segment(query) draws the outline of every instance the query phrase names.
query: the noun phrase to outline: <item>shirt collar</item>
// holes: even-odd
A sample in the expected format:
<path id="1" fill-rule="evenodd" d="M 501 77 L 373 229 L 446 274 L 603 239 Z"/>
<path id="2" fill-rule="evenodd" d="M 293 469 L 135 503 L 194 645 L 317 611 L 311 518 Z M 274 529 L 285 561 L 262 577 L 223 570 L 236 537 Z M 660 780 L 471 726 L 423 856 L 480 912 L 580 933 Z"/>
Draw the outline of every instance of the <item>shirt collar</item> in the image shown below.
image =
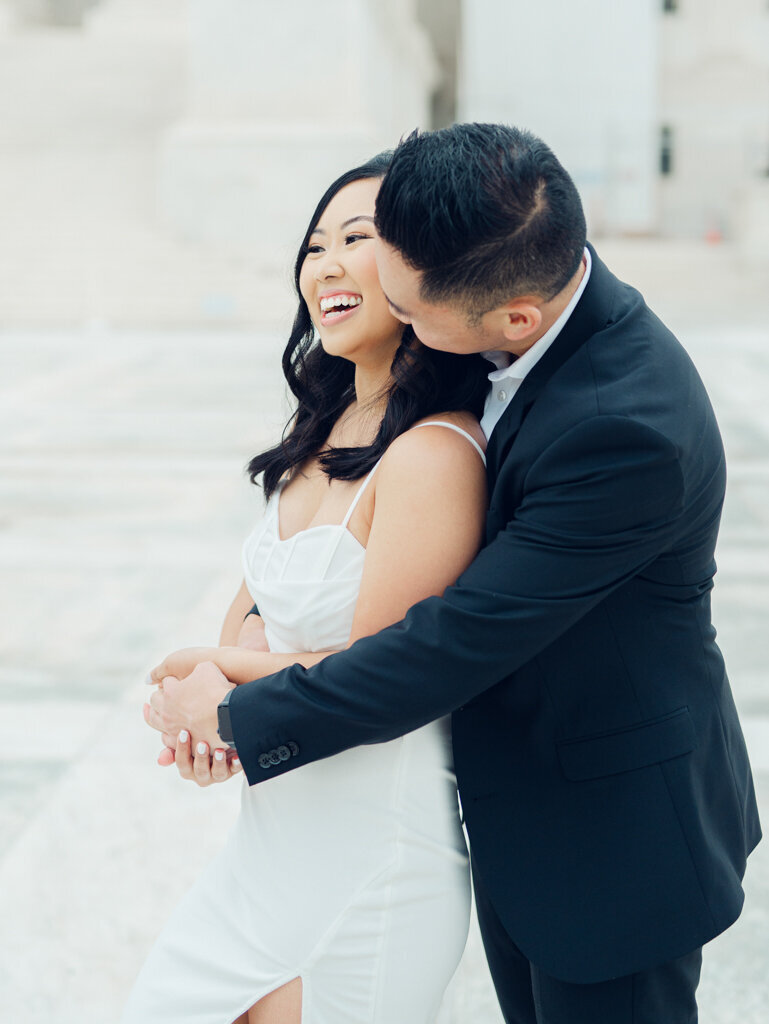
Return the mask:
<path id="1" fill-rule="evenodd" d="M 493 383 L 509 378 L 522 380 L 542 357 L 562 330 L 578 303 L 586 287 L 591 271 L 592 262 L 590 253 L 586 246 L 584 251 L 585 271 L 578 287 L 565 309 L 544 335 L 539 339 L 520 357 L 513 359 L 509 353 L 500 351 L 488 351 L 482 353 L 485 358 L 494 364 L 495 368 L 488 375 L 489 381 Z"/>

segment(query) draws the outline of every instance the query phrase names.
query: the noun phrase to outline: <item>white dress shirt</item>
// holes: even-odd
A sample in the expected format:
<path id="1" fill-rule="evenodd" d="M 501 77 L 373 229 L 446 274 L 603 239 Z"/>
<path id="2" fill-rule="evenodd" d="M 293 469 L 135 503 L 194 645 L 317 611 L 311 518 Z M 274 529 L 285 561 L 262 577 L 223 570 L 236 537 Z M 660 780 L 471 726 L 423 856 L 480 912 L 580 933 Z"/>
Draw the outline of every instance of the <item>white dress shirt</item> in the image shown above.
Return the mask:
<path id="1" fill-rule="evenodd" d="M 544 335 L 539 339 L 521 356 L 514 360 L 507 352 L 486 352 L 482 354 L 495 365 L 496 369 L 489 373 L 490 391 L 487 397 L 481 427 L 488 440 L 494 428 L 512 400 L 526 375 L 543 356 L 566 324 L 583 293 L 591 273 L 591 257 L 587 247 L 584 252 L 586 266 L 582 280 L 567 306 L 559 317 Z"/>

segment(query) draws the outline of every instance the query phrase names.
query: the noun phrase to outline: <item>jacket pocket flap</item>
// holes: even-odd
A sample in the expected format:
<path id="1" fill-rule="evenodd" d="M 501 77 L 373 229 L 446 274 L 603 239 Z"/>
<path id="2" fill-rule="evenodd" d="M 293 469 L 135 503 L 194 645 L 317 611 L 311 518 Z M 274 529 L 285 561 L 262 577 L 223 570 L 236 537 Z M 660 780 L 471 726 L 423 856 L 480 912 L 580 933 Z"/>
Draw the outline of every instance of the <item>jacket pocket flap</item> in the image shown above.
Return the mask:
<path id="1" fill-rule="evenodd" d="M 631 727 L 600 735 L 558 742 L 558 752 L 562 768 L 567 778 L 578 781 L 616 774 L 644 767 L 688 753 L 695 748 L 695 733 L 688 707 L 682 707 L 664 716 Z"/>

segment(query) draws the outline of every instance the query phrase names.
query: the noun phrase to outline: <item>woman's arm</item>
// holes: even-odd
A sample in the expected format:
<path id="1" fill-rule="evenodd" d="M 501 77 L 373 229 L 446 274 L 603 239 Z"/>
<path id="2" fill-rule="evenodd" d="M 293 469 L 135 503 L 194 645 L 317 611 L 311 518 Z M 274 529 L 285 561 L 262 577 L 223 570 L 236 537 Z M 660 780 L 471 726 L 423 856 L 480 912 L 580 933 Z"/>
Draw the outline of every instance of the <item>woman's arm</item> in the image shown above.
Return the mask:
<path id="1" fill-rule="evenodd" d="M 253 606 L 253 600 L 246 587 L 245 581 L 243 581 L 226 614 L 222 627 L 219 642 L 221 646 L 236 645 L 239 632 L 245 618 L 249 611 Z"/>
<path id="2" fill-rule="evenodd" d="M 240 646 L 259 651 L 267 651 L 268 647 L 264 632 L 264 622 L 258 614 L 249 614 L 254 606 L 252 598 L 247 589 L 244 580 L 225 617 L 219 641 L 220 646 Z"/>
<path id="3" fill-rule="evenodd" d="M 192 647 L 179 650 L 167 656 L 150 674 L 153 684 L 159 684 L 169 675 L 181 680 L 189 675 L 199 664 L 212 663 L 233 683 L 240 684 L 260 678 L 296 664 L 309 668 L 333 652 L 275 654 L 268 651 L 257 651 L 236 646 L 217 647 Z"/>
<path id="4" fill-rule="evenodd" d="M 439 596 L 467 568 L 480 547 L 486 511 L 486 471 L 477 451 L 465 438 L 446 428 L 426 426 L 403 434 L 390 447 L 375 478 L 374 510 L 358 600 L 349 644 L 401 620 L 412 605 L 430 596 Z"/>

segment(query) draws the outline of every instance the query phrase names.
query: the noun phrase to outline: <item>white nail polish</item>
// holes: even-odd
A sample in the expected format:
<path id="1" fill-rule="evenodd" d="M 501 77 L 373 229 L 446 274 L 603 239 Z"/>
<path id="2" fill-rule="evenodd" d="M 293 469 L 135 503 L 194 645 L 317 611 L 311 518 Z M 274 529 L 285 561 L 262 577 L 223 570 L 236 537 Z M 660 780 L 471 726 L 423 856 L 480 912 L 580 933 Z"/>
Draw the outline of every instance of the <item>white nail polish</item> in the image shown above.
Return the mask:
<path id="1" fill-rule="evenodd" d="M 221 762 L 224 758 L 224 752 L 221 750 L 216 750 L 214 755 L 216 760 Z"/>
<path id="2" fill-rule="evenodd" d="M 178 738 L 180 742 L 185 743 L 188 741 L 189 737 L 187 730 L 182 730 L 179 734 Z"/>
<path id="3" fill-rule="evenodd" d="M 232 767 L 237 770 L 241 768 L 241 763 L 239 759 L 238 758 L 234 758 L 232 762 Z"/>
<path id="4" fill-rule="evenodd" d="M 205 754 L 207 749 L 205 743 L 199 742 L 196 749 L 198 754 L 201 755 Z"/>

